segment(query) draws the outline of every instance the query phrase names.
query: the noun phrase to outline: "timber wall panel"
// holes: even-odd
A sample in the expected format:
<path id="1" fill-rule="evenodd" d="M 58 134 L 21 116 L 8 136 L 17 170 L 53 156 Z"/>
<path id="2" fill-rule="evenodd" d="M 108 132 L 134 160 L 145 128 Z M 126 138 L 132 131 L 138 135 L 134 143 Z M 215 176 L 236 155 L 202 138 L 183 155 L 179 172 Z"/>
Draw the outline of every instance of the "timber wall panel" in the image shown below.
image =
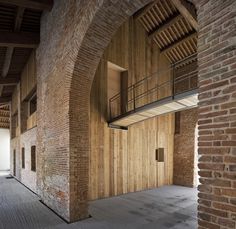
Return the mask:
<path id="1" fill-rule="evenodd" d="M 36 86 L 36 74 L 35 57 L 35 53 L 33 50 L 32 53 L 29 59 L 22 72 L 21 77 L 21 99 L 22 101 L 26 99 L 27 95 L 28 97 L 29 95 Z"/>
<path id="2" fill-rule="evenodd" d="M 172 184 L 173 176 L 173 151 L 174 129 L 174 118 L 173 114 L 163 116 L 150 119 L 130 126 L 128 131 L 114 129 L 108 128 L 107 124 L 108 108 L 107 103 L 108 99 L 107 86 L 108 82 L 107 75 L 107 60 L 123 68 L 128 70 L 128 86 L 158 71 L 157 70 L 169 68 L 169 63 L 165 56 L 160 56 L 158 47 L 148 39 L 144 30 L 139 23 L 131 19 L 125 22 L 117 32 L 106 49 L 98 67 L 93 83 L 91 92 L 90 111 L 90 129 L 91 141 L 90 164 L 89 199 L 97 199 L 156 187 L 164 185 Z M 157 97 L 169 95 L 170 87 L 165 87 L 160 92 L 138 101 L 139 106 L 147 102 L 146 100 L 154 101 Z M 155 151 L 157 147 L 164 147 L 165 151 L 165 162 L 156 162 Z M 148 87 L 156 83 L 161 83 L 169 79 L 171 73 L 167 72 L 162 74 L 160 79 L 151 79 L 148 83 Z M 143 93 L 146 89 L 147 85 L 137 88 L 137 93 Z"/>

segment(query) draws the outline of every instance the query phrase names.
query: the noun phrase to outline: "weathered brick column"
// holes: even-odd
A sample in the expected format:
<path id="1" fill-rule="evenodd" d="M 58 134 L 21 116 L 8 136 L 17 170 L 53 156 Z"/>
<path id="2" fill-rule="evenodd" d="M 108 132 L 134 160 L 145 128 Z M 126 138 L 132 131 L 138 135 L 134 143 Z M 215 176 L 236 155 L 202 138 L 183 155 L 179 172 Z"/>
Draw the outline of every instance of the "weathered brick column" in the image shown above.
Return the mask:
<path id="1" fill-rule="evenodd" d="M 88 205 L 87 198 L 88 194 L 89 154 L 90 139 L 89 132 L 89 111 L 90 91 L 94 75 L 102 54 L 115 32 L 124 21 L 135 12 L 152 0 L 119 1 L 105 0 L 85 0 L 79 1 L 57 0 L 54 4 L 52 11 L 43 15 L 41 22 L 41 39 L 39 47 L 37 50 L 37 85 L 38 105 L 37 168 L 38 166 L 37 179 L 37 183 L 38 193 L 46 204 L 68 221 L 71 222 L 88 217 Z"/>
<path id="2" fill-rule="evenodd" d="M 198 120 L 199 128 L 199 155 L 201 156 L 199 162 L 200 173 L 199 200 L 199 228 L 210 228 L 214 229 L 229 228 L 235 228 L 236 216 L 236 0 L 203 0 L 201 1 L 195 1 L 197 6 L 199 29 L 198 53 L 199 73 L 199 101 L 199 116 Z"/>

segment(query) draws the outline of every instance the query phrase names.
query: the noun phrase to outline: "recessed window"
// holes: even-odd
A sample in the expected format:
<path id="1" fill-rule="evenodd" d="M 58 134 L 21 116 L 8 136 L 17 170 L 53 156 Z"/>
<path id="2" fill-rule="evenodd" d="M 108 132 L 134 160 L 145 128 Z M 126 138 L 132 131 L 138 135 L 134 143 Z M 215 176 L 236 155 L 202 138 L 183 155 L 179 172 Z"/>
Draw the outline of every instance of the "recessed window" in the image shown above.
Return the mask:
<path id="1" fill-rule="evenodd" d="M 164 148 L 160 148 L 156 149 L 156 161 L 160 162 L 164 162 Z"/>
<path id="2" fill-rule="evenodd" d="M 36 146 L 31 146 L 31 171 L 36 171 Z"/>
<path id="3" fill-rule="evenodd" d="M 29 115 L 32 115 L 35 111 L 36 113 L 37 107 L 37 98 L 36 93 L 29 101 Z"/>
<path id="4" fill-rule="evenodd" d="M 22 167 L 24 170 L 25 166 L 25 148 L 23 146 L 22 151 Z"/>

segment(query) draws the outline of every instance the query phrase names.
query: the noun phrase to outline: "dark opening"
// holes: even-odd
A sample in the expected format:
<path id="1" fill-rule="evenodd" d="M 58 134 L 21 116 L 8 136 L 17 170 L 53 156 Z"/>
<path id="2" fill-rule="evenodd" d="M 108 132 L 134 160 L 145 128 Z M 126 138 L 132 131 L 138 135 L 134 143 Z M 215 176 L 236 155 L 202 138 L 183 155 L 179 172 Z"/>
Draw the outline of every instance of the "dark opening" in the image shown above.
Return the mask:
<path id="1" fill-rule="evenodd" d="M 22 167 L 24 170 L 25 166 L 25 148 L 23 146 L 22 151 Z"/>
<path id="2" fill-rule="evenodd" d="M 31 146 L 31 171 L 36 171 L 36 146 Z"/>
<path id="3" fill-rule="evenodd" d="M 14 150 L 13 153 L 13 175 L 16 176 L 16 150 Z"/>
<path id="4" fill-rule="evenodd" d="M 37 107 L 37 98 L 36 93 L 29 101 L 29 112 L 30 114 L 28 115 L 32 115 L 35 111 L 36 113 Z"/>

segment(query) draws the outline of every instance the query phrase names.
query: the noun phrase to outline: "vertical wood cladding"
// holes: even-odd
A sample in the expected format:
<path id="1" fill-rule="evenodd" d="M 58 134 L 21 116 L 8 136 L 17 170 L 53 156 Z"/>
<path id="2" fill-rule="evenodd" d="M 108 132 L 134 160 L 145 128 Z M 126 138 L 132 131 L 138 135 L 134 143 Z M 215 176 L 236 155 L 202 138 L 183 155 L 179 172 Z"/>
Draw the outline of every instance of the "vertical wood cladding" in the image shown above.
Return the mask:
<path id="1" fill-rule="evenodd" d="M 94 80 L 91 92 L 90 108 L 90 130 L 91 142 L 89 186 L 89 199 L 97 199 L 156 187 L 167 184 L 172 184 L 173 170 L 173 149 L 174 127 L 174 115 L 172 114 L 154 118 L 136 124 L 129 127 L 128 131 L 107 128 L 108 111 L 108 107 L 107 103 L 108 99 L 107 86 L 108 82 L 107 65 L 107 60 L 127 70 L 128 78 L 128 86 L 160 70 L 168 69 L 169 63 L 164 56 L 160 56 L 159 51 L 155 44 L 148 39 L 142 26 L 131 18 L 121 26 L 106 49 L 98 67 Z M 165 150 L 165 162 L 156 162 L 156 149 L 162 146 Z M 162 74 L 157 82 L 163 82 L 171 77 L 168 71 L 166 74 Z M 162 96 L 168 95 L 170 88 L 166 87 L 159 92 Z M 139 88 L 140 93 L 145 88 Z M 144 101 L 140 100 L 139 102 L 140 106 Z M 156 82 L 147 82 L 151 84 Z"/>

